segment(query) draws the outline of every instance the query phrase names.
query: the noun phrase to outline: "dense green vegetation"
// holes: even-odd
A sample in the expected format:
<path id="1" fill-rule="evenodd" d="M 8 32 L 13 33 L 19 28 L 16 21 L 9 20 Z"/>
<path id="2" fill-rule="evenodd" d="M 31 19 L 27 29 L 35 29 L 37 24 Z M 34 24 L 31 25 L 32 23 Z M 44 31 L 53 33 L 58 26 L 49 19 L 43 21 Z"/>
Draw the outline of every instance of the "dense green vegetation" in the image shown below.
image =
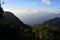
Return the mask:
<path id="1" fill-rule="evenodd" d="M 35 28 L 34 27 L 33 32 L 37 34 L 35 35 L 37 39 L 42 40 L 60 40 L 60 29 L 59 29 L 56 27 L 48 25 L 50 24 L 46 24 L 40 27 Z"/>

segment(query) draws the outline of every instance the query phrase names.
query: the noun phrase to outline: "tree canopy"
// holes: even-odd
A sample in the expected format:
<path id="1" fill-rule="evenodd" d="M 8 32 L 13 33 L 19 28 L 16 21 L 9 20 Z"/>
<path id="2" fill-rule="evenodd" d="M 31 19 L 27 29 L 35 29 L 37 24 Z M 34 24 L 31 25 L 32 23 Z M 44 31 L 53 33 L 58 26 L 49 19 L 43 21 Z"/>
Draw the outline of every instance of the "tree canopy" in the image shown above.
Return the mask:
<path id="1" fill-rule="evenodd" d="M 38 37 L 39 39 L 40 40 L 60 40 L 60 29 L 56 28 L 58 27 L 51 26 L 47 24 L 46 25 L 39 27 L 33 29 L 33 32 L 37 34 L 35 35 L 37 39 Z"/>

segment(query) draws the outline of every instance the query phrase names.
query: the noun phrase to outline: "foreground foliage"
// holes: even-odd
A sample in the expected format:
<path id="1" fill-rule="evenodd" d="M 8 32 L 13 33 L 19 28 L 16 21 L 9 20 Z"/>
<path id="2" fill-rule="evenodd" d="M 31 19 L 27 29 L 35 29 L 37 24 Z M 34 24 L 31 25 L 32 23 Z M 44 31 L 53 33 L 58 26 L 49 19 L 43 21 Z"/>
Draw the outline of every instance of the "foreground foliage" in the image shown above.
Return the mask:
<path id="1" fill-rule="evenodd" d="M 38 37 L 39 39 L 40 40 L 60 40 L 60 31 L 57 27 L 51 26 L 47 24 L 46 25 L 39 27 L 33 29 L 33 32 L 37 34 L 35 35 L 37 39 Z"/>

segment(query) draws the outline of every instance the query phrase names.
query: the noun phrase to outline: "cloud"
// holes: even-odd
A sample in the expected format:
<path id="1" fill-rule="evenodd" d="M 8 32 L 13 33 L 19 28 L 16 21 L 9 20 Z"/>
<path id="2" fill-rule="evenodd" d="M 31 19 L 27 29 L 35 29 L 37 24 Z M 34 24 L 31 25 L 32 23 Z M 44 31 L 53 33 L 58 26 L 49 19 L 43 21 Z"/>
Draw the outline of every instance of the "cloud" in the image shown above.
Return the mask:
<path id="1" fill-rule="evenodd" d="M 60 13 L 58 10 L 50 10 L 50 13 L 55 13 L 56 14 Z"/>
<path id="2" fill-rule="evenodd" d="M 37 2 L 32 2 L 32 5 L 37 5 Z"/>
<path id="3" fill-rule="evenodd" d="M 51 4 L 51 1 L 49 0 L 42 0 L 43 3 L 47 4 Z"/>
<path id="4" fill-rule="evenodd" d="M 41 9 L 19 9 L 15 8 L 12 8 L 8 9 L 4 9 L 5 11 L 9 11 L 15 13 L 25 14 L 29 13 L 27 14 L 33 14 L 31 13 L 35 14 L 36 12 L 36 14 L 41 13 L 53 13 L 57 14 L 60 13 L 59 10 L 53 10 Z"/>

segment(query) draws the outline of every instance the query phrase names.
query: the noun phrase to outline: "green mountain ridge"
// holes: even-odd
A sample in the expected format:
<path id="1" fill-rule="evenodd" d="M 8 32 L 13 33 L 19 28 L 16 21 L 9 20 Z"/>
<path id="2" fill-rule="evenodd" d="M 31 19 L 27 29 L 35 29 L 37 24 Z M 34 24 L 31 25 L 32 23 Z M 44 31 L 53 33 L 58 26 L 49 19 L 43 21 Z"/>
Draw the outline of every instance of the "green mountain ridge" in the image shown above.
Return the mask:
<path id="1" fill-rule="evenodd" d="M 54 26 L 60 28 L 60 18 L 57 18 L 56 16 L 56 18 L 48 20 L 49 21 L 45 21 L 43 25 L 48 24 L 52 26 Z"/>

